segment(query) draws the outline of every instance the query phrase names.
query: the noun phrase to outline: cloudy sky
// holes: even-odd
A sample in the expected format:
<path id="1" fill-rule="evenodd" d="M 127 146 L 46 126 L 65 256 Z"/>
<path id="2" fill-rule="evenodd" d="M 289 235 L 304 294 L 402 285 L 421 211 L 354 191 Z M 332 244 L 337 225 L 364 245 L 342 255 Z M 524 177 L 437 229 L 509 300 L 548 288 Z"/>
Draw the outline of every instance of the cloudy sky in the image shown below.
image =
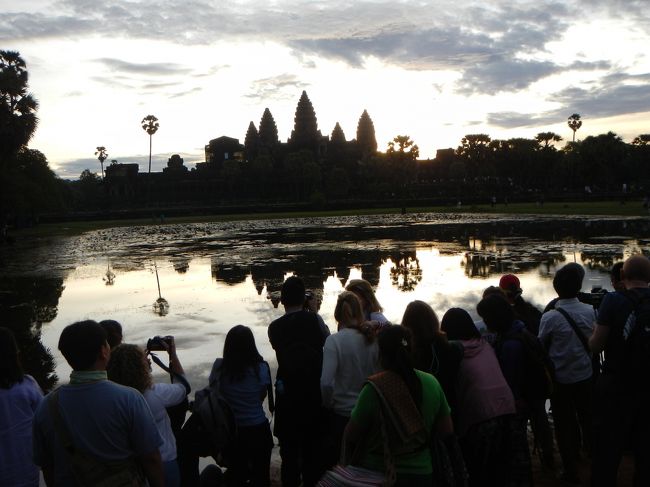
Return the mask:
<path id="1" fill-rule="evenodd" d="M 585 120 L 579 138 L 612 130 L 628 141 L 640 133 L 650 133 L 650 15 L 646 0 L 481 1 L 281 0 L 146 0 L 0 0 L 0 49 L 19 50 L 28 64 L 31 90 L 40 102 L 38 130 L 30 146 L 44 152 L 59 176 L 76 178 L 85 167 L 100 171 L 93 153 L 99 144 L 107 147 L 110 161 L 147 163 L 148 136 L 140 127 L 140 119 L 151 113 L 160 119 L 160 129 L 153 139 L 154 169 L 162 168 L 171 154 L 180 153 L 188 164 L 204 160 L 203 146 L 211 139 L 225 134 L 243 140 L 249 121 L 258 124 L 265 107 L 272 111 L 282 140 L 290 135 L 297 100 L 304 88 L 315 107 L 320 130 L 328 136 L 338 120 L 348 139 L 355 138 L 357 119 L 366 108 L 375 124 L 380 150 L 397 134 L 409 134 L 421 148 L 421 157 L 434 157 L 436 149 L 457 146 L 465 133 L 487 133 L 494 138 L 531 137 L 541 131 L 555 130 L 566 139 L 572 138 L 565 119 L 576 111 Z"/>

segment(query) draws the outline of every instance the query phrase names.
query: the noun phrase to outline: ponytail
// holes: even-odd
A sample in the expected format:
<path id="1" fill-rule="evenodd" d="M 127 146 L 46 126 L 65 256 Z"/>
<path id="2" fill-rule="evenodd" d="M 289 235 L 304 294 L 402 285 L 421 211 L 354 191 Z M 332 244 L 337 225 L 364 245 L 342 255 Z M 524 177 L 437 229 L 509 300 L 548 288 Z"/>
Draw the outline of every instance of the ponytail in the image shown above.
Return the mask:
<path id="1" fill-rule="evenodd" d="M 388 325 L 383 328 L 378 337 L 378 342 L 381 366 L 385 369 L 393 372 L 400 376 L 405 383 L 415 404 L 419 410 L 422 400 L 422 385 L 412 365 L 411 352 L 411 336 L 408 329 L 397 325 Z"/>

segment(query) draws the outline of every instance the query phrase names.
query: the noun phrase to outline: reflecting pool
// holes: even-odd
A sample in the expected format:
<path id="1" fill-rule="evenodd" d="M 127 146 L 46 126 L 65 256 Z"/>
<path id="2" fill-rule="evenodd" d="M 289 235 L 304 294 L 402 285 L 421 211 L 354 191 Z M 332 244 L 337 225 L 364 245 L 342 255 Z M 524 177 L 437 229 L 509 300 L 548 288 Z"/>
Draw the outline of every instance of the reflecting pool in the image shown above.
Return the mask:
<path id="1" fill-rule="evenodd" d="M 303 278 L 309 288 L 322 295 L 321 314 L 333 332 L 336 328 L 333 312 L 336 299 L 348 280 L 361 277 L 371 282 L 389 320 L 398 324 L 406 305 L 415 298 L 428 302 L 440 316 L 451 306 L 464 307 L 476 318 L 475 307 L 484 288 L 497 284 L 502 273 L 515 272 L 520 278 L 525 298 L 542 308 L 554 295 L 551 283 L 554 270 L 568 262 L 579 262 L 587 268 L 583 291 L 596 286 L 609 287 L 608 267 L 631 254 L 648 250 L 650 243 L 650 222 L 644 218 L 540 217 L 413 214 L 364 217 L 343 217 L 128 227 L 89 232 L 78 237 L 32 240 L 0 249 L 0 322 L 32 331 L 33 367 L 53 368 L 59 378 L 66 381 L 70 369 L 55 348 L 63 326 L 82 319 L 115 319 L 123 324 L 125 341 L 143 345 L 152 335 L 175 335 L 180 358 L 195 388 L 205 383 L 211 363 L 221 353 L 226 332 L 236 323 L 252 327 L 261 354 L 273 365 L 276 359 L 267 339 L 267 325 L 284 312 L 276 299 L 284 278 L 294 273 Z M 49 363 L 47 354 L 38 348 L 39 342 L 51 351 L 55 365 Z M 169 307 L 153 306 L 163 298 Z"/>

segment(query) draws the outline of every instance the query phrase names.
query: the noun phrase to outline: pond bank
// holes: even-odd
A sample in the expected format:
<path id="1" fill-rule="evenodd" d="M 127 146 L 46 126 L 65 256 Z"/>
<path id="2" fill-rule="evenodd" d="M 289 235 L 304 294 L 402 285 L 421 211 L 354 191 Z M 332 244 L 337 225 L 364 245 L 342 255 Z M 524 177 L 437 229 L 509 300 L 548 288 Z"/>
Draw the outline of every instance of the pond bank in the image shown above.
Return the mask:
<path id="1" fill-rule="evenodd" d="M 235 221 L 353 216 L 392 215 L 404 213 L 443 213 L 476 214 L 533 215 L 571 215 L 639 217 L 649 215 L 648 211 L 639 201 L 632 201 L 622 204 L 618 201 L 589 201 L 585 202 L 549 202 L 542 205 L 531 203 L 518 203 L 490 205 L 410 207 L 402 208 L 370 208 L 335 210 L 320 210 L 298 209 L 294 211 L 279 211 L 212 213 L 193 215 L 171 216 L 153 208 L 152 212 L 159 212 L 149 217 L 132 217 L 132 213 L 122 213 L 119 219 L 112 215 L 104 219 L 85 219 L 83 215 L 74 220 L 43 223 L 33 227 L 13 230 L 9 233 L 15 238 L 26 237 L 70 236 L 79 235 L 87 231 L 118 227 L 169 224 L 200 223 Z"/>

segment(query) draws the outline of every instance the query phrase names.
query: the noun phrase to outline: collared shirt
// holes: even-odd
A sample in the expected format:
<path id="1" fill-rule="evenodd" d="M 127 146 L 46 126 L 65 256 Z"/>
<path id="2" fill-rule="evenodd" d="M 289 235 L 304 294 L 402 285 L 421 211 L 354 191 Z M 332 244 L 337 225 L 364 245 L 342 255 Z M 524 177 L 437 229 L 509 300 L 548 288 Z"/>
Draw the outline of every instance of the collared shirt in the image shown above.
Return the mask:
<path id="1" fill-rule="evenodd" d="M 563 315 L 554 309 L 543 314 L 540 324 L 539 338 L 546 347 L 550 358 L 555 367 L 555 377 L 557 382 L 564 384 L 571 384 L 589 379 L 593 373 L 591 355 L 587 353 L 582 343 L 569 323 Z M 593 324 L 595 320 L 595 312 L 592 306 L 582 303 L 576 298 L 560 299 L 555 303 L 555 308 L 562 308 L 570 315 L 588 340 L 593 332 Z"/>

